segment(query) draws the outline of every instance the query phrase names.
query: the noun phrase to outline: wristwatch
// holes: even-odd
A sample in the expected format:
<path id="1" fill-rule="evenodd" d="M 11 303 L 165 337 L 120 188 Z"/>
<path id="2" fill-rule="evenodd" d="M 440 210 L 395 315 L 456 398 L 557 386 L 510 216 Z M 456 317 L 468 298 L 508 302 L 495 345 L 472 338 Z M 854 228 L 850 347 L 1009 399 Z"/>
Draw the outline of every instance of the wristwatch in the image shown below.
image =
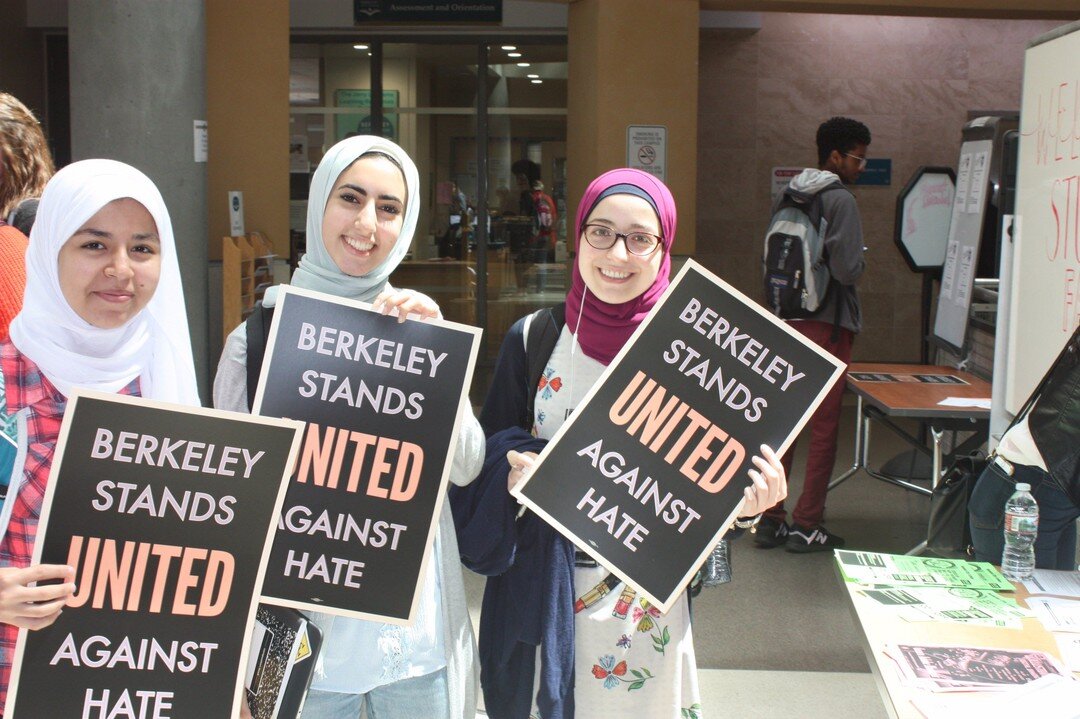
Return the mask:
<path id="1" fill-rule="evenodd" d="M 740 529 L 749 530 L 753 533 L 756 531 L 756 527 L 763 515 L 759 514 L 749 519 L 742 519 L 736 518 L 734 522 L 734 526 Z"/>

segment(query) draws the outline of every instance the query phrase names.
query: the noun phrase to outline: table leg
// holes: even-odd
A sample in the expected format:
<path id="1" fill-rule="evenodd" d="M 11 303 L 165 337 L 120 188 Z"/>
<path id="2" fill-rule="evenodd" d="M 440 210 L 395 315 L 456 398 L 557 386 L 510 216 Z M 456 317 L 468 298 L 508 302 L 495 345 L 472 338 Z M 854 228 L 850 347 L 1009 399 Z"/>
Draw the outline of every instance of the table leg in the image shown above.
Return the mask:
<path id="1" fill-rule="evenodd" d="M 828 484 L 826 492 L 831 490 L 848 479 L 866 466 L 868 441 L 864 435 L 869 433 L 869 418 L 864 415 L 863 408 L 863 399 L 860 395 L 857 399 L 856 422 L 855 437 L 852 466 Z"/>

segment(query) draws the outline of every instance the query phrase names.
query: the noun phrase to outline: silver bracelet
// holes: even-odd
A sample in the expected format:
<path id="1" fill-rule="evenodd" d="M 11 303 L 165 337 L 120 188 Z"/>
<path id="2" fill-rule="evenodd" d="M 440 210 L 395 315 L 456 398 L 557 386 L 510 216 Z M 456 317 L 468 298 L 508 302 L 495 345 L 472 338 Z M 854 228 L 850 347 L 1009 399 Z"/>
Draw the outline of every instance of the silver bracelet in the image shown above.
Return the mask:
<path id="1" fill-rule="evenodd" d="M 740 529 L 746 530 L 748 529 L 754 532 L 763 515 L 759 514 L 751 518 L 743 520 L 736 518 L 734 522 L 734 526 Z"/>

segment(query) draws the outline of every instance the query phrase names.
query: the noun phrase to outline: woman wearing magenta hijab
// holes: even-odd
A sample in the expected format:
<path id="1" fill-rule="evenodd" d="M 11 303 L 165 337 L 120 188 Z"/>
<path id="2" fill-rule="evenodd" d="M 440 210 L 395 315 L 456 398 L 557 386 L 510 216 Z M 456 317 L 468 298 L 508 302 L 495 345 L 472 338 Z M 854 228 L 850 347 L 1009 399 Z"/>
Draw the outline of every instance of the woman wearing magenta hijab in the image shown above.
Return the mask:
<path id="1" fill-rule="evenodd" d="M 497 719 L 557 719 L 636 716 L 660 719 L 702 715 L 688 602 L 684 592 L 665 615 L 530 512 L 523 513 L 508 491 L 529 471 L 538 452 L 575 409 L 659 299 L 669 283 L 670 253 L 676 230 L 676 208 L 669 189 L 655 177 L 636 170 L 623 169 L 606 172 L 588 185 L 576 217 L 577 253 L 565 306 L 541 311 L 518 321 L 506 335 L 480 421 L 488 438 L 486 465 L 474 485 L 452 489 L 451 497 L 463 562 L 471 569 L 488 576 L 480 622 L 481 683 L 488 715 Z M 743 515 L 754 516 L 787 493 L 783 469 L 774 453 L 765 446 L 749 476 Z"/>

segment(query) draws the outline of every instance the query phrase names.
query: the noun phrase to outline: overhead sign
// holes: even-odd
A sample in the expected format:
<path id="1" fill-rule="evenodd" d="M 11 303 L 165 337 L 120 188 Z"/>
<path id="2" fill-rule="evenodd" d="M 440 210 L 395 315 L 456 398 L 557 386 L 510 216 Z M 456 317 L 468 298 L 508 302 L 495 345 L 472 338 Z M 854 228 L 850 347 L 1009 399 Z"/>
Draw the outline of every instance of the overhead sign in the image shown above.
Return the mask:
<path id="1" fill-rule="evenodd" d="M 843 371 L 845 365 L 698 264 L 689 259 L 672 286 L 540 456 L 540 462 L 528 479 L 514 488 L 513 494 L 579 547 L 647 597 L 666 612 L 735 518 L 750 480 L 747 473 L 762 443 L 783 453 Z"/>
<path id="2" fill-rule="evenodd" d="M 454 2 L 423 0 L 353 0 L 355 24 L 374 23 L 427 21 L 425 22 L 502 22 L 502 0 L 466 0 Z"/>
<path id="3" fill-rule="evenodd" d="M 85 392 L 69 398 L 41 514 L 33 562 L 74 566 L 76 590 L 53 625 L 34 632 L 20 631 L 5 713 L 9 717 L 168 717 L 172 719 L 232 719 L 238 715 L 241 684 L 261 584 L 275 524 L 300 438 L 298 423 L 197 408 L 187 408 L 117 395 Z"/>
<path id="4" fill-rule="evenodd" d="M 646 172 L 666 183 L 666 163 L 667 127 L 658 125 L 629 125 L 627 129 L 627 141 L 626 166 Z"/>
<path id="5" fill-rule="evenodd" d="M 289 487 L 268 566 L 262 602 L 401 624 L 412 620 L 444 495 L 463 405 L 466 401 L 481 332 L 478 328 L 441 321 L 398 321 L 358 302 L 284 285 L 278 299 L 254 406 L 257 413 L 307 422 L 300 456 Z"/>

